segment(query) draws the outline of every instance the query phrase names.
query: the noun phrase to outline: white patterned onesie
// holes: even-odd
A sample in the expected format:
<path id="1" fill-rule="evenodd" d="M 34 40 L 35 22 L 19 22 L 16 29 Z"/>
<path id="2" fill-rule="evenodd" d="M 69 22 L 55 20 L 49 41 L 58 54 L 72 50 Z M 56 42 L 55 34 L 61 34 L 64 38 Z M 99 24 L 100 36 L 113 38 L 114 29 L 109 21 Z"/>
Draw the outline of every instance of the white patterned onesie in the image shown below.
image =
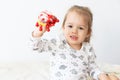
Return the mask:
<path id="1" fill-rule="evenodd" d="M 33 39 L 31 40 L 33 44 L 32 47 L 33 45 L 33 50 L 36 50 L 40 52 L 40 53 L 45 51 L 49 51 L 51 53 L 50 56 L 50 80 L 87 80 L 87 77 L 90 76 L 94 79 L 92 80 L 98 80 L 98 77 L 97 77 L 101 72 L 95 62 L 95 61 L 96 55 L 95 57 L 94 51 L 92 47 L 89 43 L 85 42 L 82 44 L 82 48 L 79 50 L 75 50 L 71 48 L 68 44 L 65 39 L 57 41 L 56 39 L 52 39 L 48 41 L 49 40 L 43 39 L 38 38 L 40 39 L 33 38 L 35 39 L 31 38 Z"/>

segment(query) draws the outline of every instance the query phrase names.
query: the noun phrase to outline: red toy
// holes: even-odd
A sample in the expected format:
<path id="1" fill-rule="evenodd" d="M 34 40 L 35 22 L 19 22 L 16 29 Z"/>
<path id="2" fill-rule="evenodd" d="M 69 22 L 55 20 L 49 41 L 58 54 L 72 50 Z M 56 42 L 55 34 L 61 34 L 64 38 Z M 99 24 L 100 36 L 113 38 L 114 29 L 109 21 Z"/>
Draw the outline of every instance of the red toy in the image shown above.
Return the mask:
<path id="1" fill-rule="evenodd" d="M 60 21 L 56 18 L 58 17 L 56 17 L 49 12 L 47 11 L 42 11 L 38 17 L 38 21 L 37 21 L 35 26 L 40 28 L 38 29 L 41 31 L 42 31 L 42 27 L 46 27 L 46 29 L 49 33 L 50 30 L 50 27 L 54 26 L 56 22 L 58 22 Z"/>

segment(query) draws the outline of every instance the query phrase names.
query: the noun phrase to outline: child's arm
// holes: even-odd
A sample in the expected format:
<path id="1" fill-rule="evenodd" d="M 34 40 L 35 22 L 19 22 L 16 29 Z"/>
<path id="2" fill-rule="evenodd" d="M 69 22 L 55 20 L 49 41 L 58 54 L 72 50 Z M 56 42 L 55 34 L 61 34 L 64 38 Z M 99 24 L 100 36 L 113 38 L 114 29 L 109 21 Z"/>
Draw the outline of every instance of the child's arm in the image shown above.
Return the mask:
<path id="1" fill-rule="evenodd" d="M 103 73 L 99 68 L 97 64 L 96 63 L 96 56 L 94 52 L 94 50 L 92 46 L 89 46 L 88 51 L 88 59 L 89 67 L 88 65 L 89 74 L 93 80 L 99 80 L 98 75 Z M 106 80 L 107 80 L 107 79 L 106 78 Z M 108 78 L 108 80 L 109 80 L 109 79 Z"/>
<path id="2" fill-rule="evenodd" d="M 53 49 L 54 47 L 54 45 L 56 41 L 54 40 L 49 41 L 44 39 L 43 41 L 41 38 L 46 31 L 48 31 L 49 32 L 51 27 L 55 25 L 56 22 L 59 22 L 59 20 L 57 19 L 58 18 L 53 15 L 51 15 L 53 14 L 47 11 L 43 11 L 43 13 L 42 11 L 38 17 L 38 20 L 35 26 L 36 26 L 36 29 L 32 32 L 32 36 L 31 40 L 32 42 L 32 46 L 33 50 L 38 50 L 40 52 L 45 51 L 49 51 Z"/>
<path id="3" fill-rule="evenodd" d="M 45 52 L 53 50 L 53 49 L 55 45 L 55 43 L 56 41 L 52 39 L 53 40 L 41 39 L 41 38 L 44 34 L 46 32 L 46 28 L 44 26 L 42 31 L 38 30 L 40 29 L 36 27 L 36 29 L 32 32 L 31 36 L 32 34 L 31 39 L 31 40 L 30 44 L 31 43 L 30 45 L 34 51 Z"/>
<path id="4" fill-rule="evenodd" d="M 91 75 L 93 79 L 98 80 L 119 80 L 116 76 L 112 75 L 108 75 L 101 71 L 97 65 L 95 61 L 96 61 L 96 56 L 92 47 L 89 49 L 89 67 L 90 77 Z"/>

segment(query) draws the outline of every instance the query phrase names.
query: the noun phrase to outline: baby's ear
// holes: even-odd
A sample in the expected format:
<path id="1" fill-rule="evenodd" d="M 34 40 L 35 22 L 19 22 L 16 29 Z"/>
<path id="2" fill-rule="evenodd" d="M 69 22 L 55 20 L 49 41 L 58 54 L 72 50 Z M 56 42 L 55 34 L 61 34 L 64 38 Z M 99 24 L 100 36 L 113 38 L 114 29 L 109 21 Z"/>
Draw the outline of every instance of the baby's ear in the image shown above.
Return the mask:
<path id="1" fill-rule="evenodd" d="M 90 31 L 89 33 L 88 31 L 86 38 L 89 38 L 91 35 Z"/>
<path id="2" fill-rule="evenodd" d="M 90 37 L 91 35 L 91 30 L 89 30 L 87 34 L 87 37 Z"/>
<path id="3" fill-rule="evenodd" d="M 64 26 L 62 26 L 62 30 L 65 29 Z"/>
<path id="4" fill-rule="evenodd" d="M 91 33 L 92 32 L 88 32 L 86 37 L 85 42 L 89 42 L 90 41 Z"/>

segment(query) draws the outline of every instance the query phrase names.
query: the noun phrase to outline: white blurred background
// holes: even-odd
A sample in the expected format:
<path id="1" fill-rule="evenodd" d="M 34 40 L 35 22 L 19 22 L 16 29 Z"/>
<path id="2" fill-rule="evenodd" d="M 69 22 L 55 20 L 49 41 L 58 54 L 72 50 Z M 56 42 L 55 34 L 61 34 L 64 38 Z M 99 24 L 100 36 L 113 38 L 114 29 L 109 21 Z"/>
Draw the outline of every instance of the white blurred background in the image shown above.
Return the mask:
<path id="1" fill-rule="evenodd" d="M 61 26 L 64 15 L 69 7 L 76 4 L 78 5 L 87 6 L 90 8 L 93 13 L 94 17 L 93 28 L 92 43 L 95 49 L 95 50 L 97 57 L 98 62 L 110 63 L 115 64 L 120 64 L 120 0 L 3 0 L 1 1 L 0 2 L 0 62 L 4 62 L 31 61 L 38 61 L 43 59 L 48 58 L 47 54 L 42 54 L 44 55 L 34 53 L 29 47 L 28 45 L 31 32 L 34 30 L 34 26 L 36 22 L 37 18 L 37 17 L 42 10 L 46 10 L 50 11 L 56 15 L 59 18 L 60 22 L 55 25 L 48 34 L 47 32 L 44 37 L 48 38 L 55 37 L 57 33 Z"/>

